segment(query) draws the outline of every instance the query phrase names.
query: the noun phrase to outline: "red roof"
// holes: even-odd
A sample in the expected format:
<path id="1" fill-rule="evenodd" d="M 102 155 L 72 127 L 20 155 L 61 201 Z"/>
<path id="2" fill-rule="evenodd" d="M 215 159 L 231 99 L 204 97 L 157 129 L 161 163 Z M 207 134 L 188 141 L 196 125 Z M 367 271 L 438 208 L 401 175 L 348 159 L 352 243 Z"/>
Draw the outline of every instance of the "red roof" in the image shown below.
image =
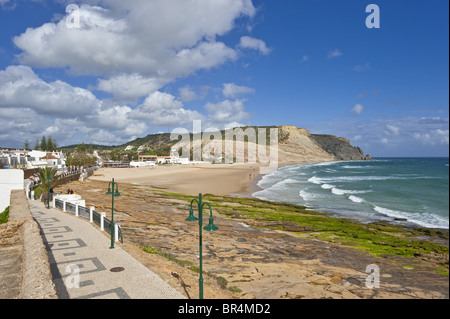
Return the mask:
<path id="1" fill-rule="evenodd" d="M 58 159 L 58 158 L 52 155 L 47 155 L 47 156 L 40 158 L 43 159 Z"/>

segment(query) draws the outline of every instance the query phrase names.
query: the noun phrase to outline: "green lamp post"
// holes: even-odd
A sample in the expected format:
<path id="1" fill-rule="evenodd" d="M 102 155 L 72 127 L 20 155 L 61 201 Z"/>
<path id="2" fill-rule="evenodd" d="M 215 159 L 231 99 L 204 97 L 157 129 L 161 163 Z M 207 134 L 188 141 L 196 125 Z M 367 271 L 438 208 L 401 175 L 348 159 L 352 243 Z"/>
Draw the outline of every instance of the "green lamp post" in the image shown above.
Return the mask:
<path id="1" fill-rule="evenodd" d="M 199 199 L 193 199 L 190 204 L 189 217 L 185 220 L 190 222 L 198 220 L 199 230 L 199 249 L 200 267 L 199 290 L 199 299 L 203 299 L 203 285 L 202 264 L 202 229 L 209 231 L 216 231 L 220 228 L 214 225 L 213 220 L 212 210 L 210 204 L 206 202 L 204 204 L 202 201 L 202 194 L 199 194 Z M 206 204 L 209 208 L 210 212 L 209 223 L 207 226 L 203 227 L 203 208 Z M 198 207 L 199 219 L 194 216 L 193 208 L 192 207 L 194 202 L 196 202 Z"/>
<path id="2" fill-rule="evenodd" d="M 48 192 L 47 205 L 47 209 L 50 209 L 50 203 L 49 205 L 50 199 L 50 186 L 51 178 L 50 171 L 47 171 L 47 184 Z"/>
<path id="3" fill-rule="evenodd" d="M 110 249 L 113 249 L 114 247 L 114 197 L 118 197 L 121 196 L 118 190 L 118 184 L 115 182 L 113 177 L 112 182 L 109 182 L 108 189 L 109 190 L 105 193 L 108 195 L 112 195 L 112 207 L 111 212 L 112 210 L 111 224 L 111 228 L 110 232 L 111 236 L 111 244 Z"/>

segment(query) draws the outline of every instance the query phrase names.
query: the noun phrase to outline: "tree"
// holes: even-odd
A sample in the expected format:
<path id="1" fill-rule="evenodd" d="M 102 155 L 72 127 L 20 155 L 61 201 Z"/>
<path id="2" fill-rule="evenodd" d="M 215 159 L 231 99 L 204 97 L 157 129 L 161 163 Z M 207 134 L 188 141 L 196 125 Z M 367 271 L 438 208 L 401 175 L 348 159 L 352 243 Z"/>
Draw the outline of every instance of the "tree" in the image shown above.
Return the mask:
<path id="1" fill-rule="evenodd" d="M 38 172 L 38 176 L 40 180 L 41 184 L 41 188 L 42 187 L 44 191 L 48 191 L 52 188 L 53 188 L 55 184 L 57 179 L 60 178 L 57 176 L 58 168 L 46 167 L 44 168 L 40 168 Z M 49 176 L 50 177 L 50 181 L 48 181 Z"/>
<path id="2" fill-rule="evenodd" d="M 45 136 L 46 135 L 42 136 L 40 147 L 42 151 L 47 151 L 47 144 Z"/>
<path id="3" fill-rule="evenodd" d="M 47 151 L 54 151 L 53 144 L 53 140 L 51 136 L 50 135 L 47 139 Z"/>
<path id="4" fill-rule="evenodd" d="M 82 152 L 86 152 L 86 144 L 85 146 L 84 142 L 81 142 L 83 143 L 77 146 L 77 151 Z"/>
<path id="5" fill-rule="evenodd" d="M 27 138 L 24 143 L 24 148 L 25 150 L 29 150 L 29 143 Z"/>
<path id="6" fill-rule="evenodd" d="M 35 142 L 34 150 L 39 150 L 40 148 L 39 140 L 37 138 L 36 140 L 36 144 Z"/>

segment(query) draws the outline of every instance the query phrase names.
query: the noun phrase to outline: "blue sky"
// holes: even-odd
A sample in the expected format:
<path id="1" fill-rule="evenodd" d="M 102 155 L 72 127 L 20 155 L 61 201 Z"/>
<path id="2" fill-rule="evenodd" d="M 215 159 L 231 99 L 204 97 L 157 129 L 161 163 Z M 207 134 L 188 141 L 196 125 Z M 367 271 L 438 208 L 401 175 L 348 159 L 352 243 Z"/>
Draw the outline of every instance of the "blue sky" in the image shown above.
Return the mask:
<path id="1" fill-rule="evenodd" d="M 168 132 L 177 127 L 192 127 L 192 120 L 201 119 L 204 128 L 223 128 L 239 125 L 293 125 L 308 129 L 313 133 L 331 134 L 349 138 L 351 142 L 374 156 L 449 156 L 449 33 L 449 1 L 326 0 L 278 1 L 246 0 L 133 0 L 43 1 L 0 0 L 0 147 L 22 147 L 26 139 L 32 144 L 43 135 L 52 136 L 61 146 L 80 142 L 115 145 L 152 133 Z M 373 3 L 380 7 L 380 28 L 366 28 L 366 6 Z M 72 3 L 78 6 L 79 25 L 67 20 L 66 7 Z"/>

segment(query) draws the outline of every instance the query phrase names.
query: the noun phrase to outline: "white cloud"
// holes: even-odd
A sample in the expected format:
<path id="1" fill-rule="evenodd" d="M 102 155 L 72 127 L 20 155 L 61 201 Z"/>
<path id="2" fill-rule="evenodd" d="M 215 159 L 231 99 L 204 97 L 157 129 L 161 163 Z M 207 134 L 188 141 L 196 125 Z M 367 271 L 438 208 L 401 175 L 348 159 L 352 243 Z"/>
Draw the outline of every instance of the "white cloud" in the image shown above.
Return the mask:
<path id="1" fill-rule="evenodd" d="M 327 58 L 330 59 L 342 56 L 343 54 L 339 49 L 335 49 L 335 50 L 330 51 L 328 54 Z"/>
<path id="2" fill-rule="evenodd" d="M 179 97 L 181 101 L 187 102 L 196 100 L 200 98 L 194 90 L 189 86 L 186 86 L 179 89 Z"/>
<path id="3" fill-rule="evenodd" d="M 237 52 L 223 43 L 216 41 L 216 37 L 227 33 L 235 27 L 235 20 L 242 17 L 253 17 L 256 11 L 251 0 L 171 0 L 169 4 L 166 0 L 137 0 L 133 1 L 99 0 L 80 7 L 80 28 L 66 28 L 65 17 L 56 23 L 48 23 L 36 28 L 29 28 L 22 34 L 14 38 L 14 43 L 23 51 L 18 57 L 19 61 L 32 66 L 44 68 L 68 68 L 72 75 L 94 75 L 108 78 L 99 82 L 99 89 L 114 93 L 120 99 L 134 98 L 139 94 L 145 96 L 165 84 L 179 77 L 187 76 L 199 70 L 212 68 L 237 59 Z M 123 87 L 119 85 L 128 79 L 138 83 L 136 90 L 129 85 Z"/>
<path id="4" fill-rule="evenodd" d="M 9 66 L 4 71 L 0 71 L 0 107 L 29 108 L 41 114 L 48 114 L 54 116 L 71 116 L 80 117 L 95 111 L 100 105 L 100 101 L 89 91 L 81 88 L 73 87 L 67 83 L 58 80 L 54 82 L 48 83 L 40 79 L 29 66 Z"/>
<path id="5" fill-rule="evenodd" d="M 400 128 L 395 126 L 391 124 L 388 124 L 387 126 L 386 124 L 387 134 L 399 135 L 400 131 Z"/>
<path id="6" fill-rule="evenodd" d="M 412 135 L 414 139 L 425 145 L 432 145 L 430 146 L 439 145 L 449 145 L 449 130 L 436 129 L 431 131 L 422 133 L 422 132 L 413 133 Z"/>
<path id="7" fill-rule="evenodd" d="M 255 90 L 251 88 L 243 86 L 239 86 L 233 83 L 225 83 L 224 85 L 223 83 L 223 88 L 222 92 L 225 98 L 235 98 L 242 95 L 251 94 L 255 92 Z"/>
<path id="8" fill-rule="evenodd" d="M 132 74 L 123 74 L 112 77 L 108 79 L 99 79 L 97 89 L 106 92 L 113 94 L 115 96 L 115 100 L 123 102 L 134 102 L 138 98 L 154 92 L 164 86 L 165 82 L 162 78 L 146 78 L 139 74 L 134 73 Z"/>
<path id="9" fill-rule="evenodd" d="M 206 97 L 206 88 L 198 94 L 188 86 L 180 89 L 178 99 L 170 94 L 159 92 L 164 86 L 181 77 L 186 77 L 200 70 L 207 70 L 238 59 L 238 48 L 255 49 L 265 55 L 271 51 L 262 40 L 246 37 L 241 38 L 239 43 L 227 44 L 217 39 L 236 28 L 237 23 L 246 23 L 244 19 L 251 19 L 257 12 L 251 0 L 138 0 L 130 1 L 108 0 L 86 0 L 80 7 L 80 28 L 67 28 L 65 16 L 57 15 L 50 21 L 40 26 L 27 29 L 12 40 L 21 51 L 16 60 L 23 65 L 9 67 L 0 72 L 0 141 L 10 140 L 22 145 L 25 137 L 33 144 L 33 137 L 49 134 L 63 145 L 78 143 L 83 140 L 108 145 L 122 143 L 145 133 L 151 126 L 179 126 L 197 119 L 213 121 L 221 125 L 232 123 L 238 125 L 240 120 L 247 117 L 243 100 L 227 101 L 209 105 L 207 115 L 185 108 L 183 102 Z M 88 88 L 112 94 L 114 98 L 101 100 L 88 90 L 62 81 L 44 81 L 35 74 L 31 67 L 47 69 L 63 69 L 73 76 L 83 75 L 98 76 L 97 83 Z M 250 88 L 229 83 L 221 89 L 224 96 L 231 99 L 255 92 Z M 127 104 L 135 103 L 142 98 L 146 99 L 134 109 Z M 54 0 L 66 4 L 74 3 L 67 0 Z M 1 0 L 0 4 L 8 4 L 16 2 Z M 213 105 L 223 108 L 216 110 Z M 15 135 L 10 133 L 19 130 Z"/>
<path id="10" fill-rule="evenodd" d="M 240 47 L 243 48 L 256 50 L 263 54 L 264 55 L 268 55 L 272 50 L 273 49 L 267 47 L 265 42 L 262 40 L 254 38 L 247 36 L 243 36 L 240 40 Z"/>
<path id="11" fill-rule="evenodd" d="M 169 94 L 157 91 L 149 95 L 142 104 L 132 111 L 130 118 L 148 122 L 153 125 L 160 126 L 179 126 L 183 124 L 191 122 L 194 120 L 199 120 L 204 119 L 202 115 L 196 111 L 188 110 L 184 109 L 182 102 L 175 99 L 175 97 Z"/>
<path id="12" fill-rule="evenodd" d="M 354 114 L 358 115 L 362 114 L 362 113 L 364 110 L 364 106 L 361 104 L 357 104 L 353 106 L 352 111 Z"/>
<path id="13" fill-rule="evenodd" d="M 213 127 L 211 126 L 222 127 L 231 125 L 240 126 L 238 122 L 249 117 L 249 115 L 244 109 L 244 100 L 237 99 L 233 101 L 229 100 L 225 100 L 221 102 L 215 104 L 211 103 L 206 103 L 205 108 L 209 115 L 208 120 L 212 123 L 208 123 L 208 126 Z"/>

